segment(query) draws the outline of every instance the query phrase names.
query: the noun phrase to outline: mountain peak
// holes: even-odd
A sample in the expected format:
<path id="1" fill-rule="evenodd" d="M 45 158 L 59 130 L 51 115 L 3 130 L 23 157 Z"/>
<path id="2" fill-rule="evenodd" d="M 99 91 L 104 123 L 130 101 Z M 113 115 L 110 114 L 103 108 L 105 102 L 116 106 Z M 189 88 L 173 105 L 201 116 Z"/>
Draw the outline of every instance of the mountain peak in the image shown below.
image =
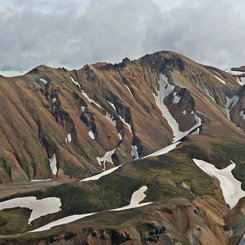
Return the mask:
<path id="1" fill-rule="evenodd" d="M 78 70 L 55 69 L 44 65 L 35 68 L 26 75 L 10 80 L 1 77 L 0 90 L 0 101 L 4 106 L 0 107 L 0 183 L 18 182 L 15 191 L 7 185 L 1 195 L 8 199 L 13 195 L 18 197 L 21 188 L 22 207 L 32 210 L 30 219 L 29 211 L 23 214 L 17 207 L 14 199 L 8 200 L 17 218 L 13 219 L 8 209 L 1 210 L 6 203 L 0 202 L 1 217 L 4 217 L 0 230 L 12 241 L 13 231 L 26 241 L 42 239 L 40 234 L 37 239 L 34 232 L 68 222 L 67 226 L 72 233 L 61 234 L 63 228 L 49 229 L 49 237 L 70 238 L 69 234 L 81 244 L 81 236 L 95 244 L 100 244 L 102 235 L 107 237 L 108 244 L 119 243 L 115 238 L 129 240 L 137 234 L 138 244 L 158 238 L 162 245 L 170 237 L 174 243 L 193 243 L 195 233 L 195 244 L 202 244 L 203 239 L 211 244 L 227 244 L 229 237 L 221 225 L 226 222 L 223 217 L 229 212 L 226 203 L 236 207 L 239 221 L 240 209 L 239 199 L 244 193 L 244 159 L 245 101 L 244 86 L 240 86 L 239 81 L 243 77 L 229 74 L 216 68 L 201 65 L 182 55 L 168 51 L 160 51 L 131 61 L 127 57 L 117 64 L 102 62 L 86 65 Z M 48 200 L 57 202 L 53 212 L 39 212 L 37 202 L 46 203 L 45 207 L 50 211 Z M 140 208 L 140 212 L 129 212 L 122 220 L 117 213 L 132 208 Z M 101 231 L 101 224 L 106 227 L 105 218 L 109 217 L 112 230 Z M 87 217 L 86 222 L 76 221 L 70 227 L 69 222 Z M 28 220 L 33 221 L 34 214 L 38 213 L 32 226 L 28 225 Z M 127 227 L 125 232 L 119 231 L 123 227 Z M 93 231 L 85 234 L 84 229 Z M 242 226 L 235 221 L 234 226 Z M 221 183 L 212 177 L 217 176 Z M 130 234 L 124 236 L 114 234 Z M 20 187 L 22 180 L 24 188 Z M 29 200 L 33 200 L 31 207 Z"/>

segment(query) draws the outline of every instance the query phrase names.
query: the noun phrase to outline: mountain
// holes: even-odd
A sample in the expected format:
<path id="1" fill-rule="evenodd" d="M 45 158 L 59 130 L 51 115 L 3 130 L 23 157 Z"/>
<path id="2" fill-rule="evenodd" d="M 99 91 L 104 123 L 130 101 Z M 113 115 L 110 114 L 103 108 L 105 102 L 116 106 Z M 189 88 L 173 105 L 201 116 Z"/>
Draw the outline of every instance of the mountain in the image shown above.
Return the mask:
<path id="1" fill-rule="evenodd" d="M 0 233 L 3 244 L 7 241 L 11 244 L 57 244 L 225 244 L 238 244 L 245 231 L 244 216 L 245 171 L 244 133 L 245 127 L 245 68 L 241 67 L 225 71 L 212 67 L 199 64 L 184 56 L 173 52 L 161 51 L 132 61 L 126 58 L 119 64 L 111 64 L 102 62 L 91 65 L 85 65 L 82 69 L 70 71 L 64 68 L 55 69 L 42 65 L 35 68 L 23 76 L 11 78 L 0 77 L 0 98 L 1 102 L 0 115 L 0 180 L 2 184 L 0 198 Z M 23 198 L 32 198 L 33 203 L 43 202 L 49 211 L 41 216 L 36 204 L 30 207 L 30 201 Z M 65 226 L 54 226 L 63 223 L 70 223 Z M 44 227 L 49 223 L 50 230 Z"/>

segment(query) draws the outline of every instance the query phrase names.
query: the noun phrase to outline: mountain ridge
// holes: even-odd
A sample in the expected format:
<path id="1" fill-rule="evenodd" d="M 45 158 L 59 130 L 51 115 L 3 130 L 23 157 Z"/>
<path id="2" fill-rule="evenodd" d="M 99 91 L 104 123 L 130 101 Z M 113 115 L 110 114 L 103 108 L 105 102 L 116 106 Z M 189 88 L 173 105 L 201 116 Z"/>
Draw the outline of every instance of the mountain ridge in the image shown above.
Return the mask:
<path id="1" fill-rule="evenodd" d="M 102 63 L 97 63 L 93 65 L 86 65 L 82 68 L 78 70 L 74 70 L 70 71 L 61 68 L 55 69 L 42 65 L 37 67 L 33 69 L 24 76 L 18 77 L 17 76 L 17 80 L 23 78 L 27 80 L 32 81 L 24 84 L 26 86 L 30 88 L 34 91 L 38 89 L 42 91 L 43 89 L 43 95 L 38 94 L 39 97 L 44 96 L 42 100 L 42 107 L 47 107 L 48 110 L 57 110 L 53 115 L 56 121 L 64 128 L 63 130 L 67 131 L 67 135 L 71 135 L 72 139 L 76 141 L 77 134 L 76 133 L 76 128 L 72 118 L 70 118 L 69 113 L 63 109 L 59 98 L 55 98 L 59 93 L 58 89 L 65 83 L 66 88 L 73 92 L 72 96 L 77 96 L 75 99 L 76 103 L 83 103 L 80 105 L 85 107 L 88 99 L 92 104 L 92 110 L 87 113 L 82 113 L 86 116 L 80 117 L 80 118 L 87 127 L 92 127 L 97 125 L 93 124 L 95 119 L 93 110 L 97 109 L 97 116 L 98 112 L 102 113 L 111 113 L 113 117 L 113 115 L 116 111 L 112 108 L 109 109 L 110 105 L 106 102 L 107 105 L 104 105 L 107 109 L 101 107 L 100 102 L 101 99 L 111 96 L 112 101 L 109 103 L 113 103 L 113 100 L 118 100 L 118 94 L 116 90 L 123 88 L 124 92 L 124 98 L 120 99 L 123 103 L 134 102 L 138 103 L 141 108 L 137 107 L 140 113 L 149 114 L 153 105 L 146 102 L 143 103 L 144 109 L 142 107 L 142 101 L 139 94 L 140 92 L 141 86 L 145 86 L 146 92 L 145 96 L 149 98 L 149 85 L 155 95 L 157 93 L 154 88 L 155 84 L 151 84 L 151 80 L 156 79 L 150 74 L 154 74 L 155 70 L 159 70 L 164 73 L 164 69 L 166 70 L 165 72 L 169 72 L 169 68 L 179 70 L 178 74 L 176 74 L 176 78 L 181 75 L 182 70 L 185 76 L 186 75 L 191 78 L 195 75 L 202 76 L 202 69 L 201 71 L 198 63 L 193 62 L 189 59 L 185 57 L 178 54 L 170 52 L 159 52 L 152 55 L 147 55 L 143 57 L 138 60 L 130 61 L 127 59 L 118 64 L 114 65 Z M 213 79 L 212 83 L 216 80 L 217 82 L 211 85 L 206 82 L 200 84 L 202 90 L 206 90 L 207 95 L 219 106 L 225 107 L 225 99 L 226 93 L 231 94 L 237 82 L 233 79 L 225 86 L 231 89 L 224 92 L 223 91 L 219 81 L 215 78 L 213 74 L 208 71 L 207 74 Z M 130 116 L 131 118 L 130 108 L 132 108 L 132 104 L 125 107 L 123 104 L 119 105 L 121 107 L 119 113 L 124 113 L 117 120 L 118 125 L 116 125 L 117 131 L 123 130 L 127 132 L 125 125 L 127 128 L 127 124 L 123 123 L 122 118 L 124 116 L 129 117 L 125 119 L 131 121 Z M 182 81 L 179 85 L 183 87 L 176 87 L 180 94 L 185 92 L 188 99 L 189 90 L 192 94 L 197 95 L 204 92 L 199 90 L 199 91 L 194 87 L 192 82 L 191 84 L 185 81 L 184 85 Z M 137 82 L 134 77 L 129 77 L 127 78 L 122 72 L 126 71 L 126 76 L 127 76 L 127 68 L 130 72 L 137 74 L 133 76 L 141 75 L 140 79 L 146 79 L 141 76 L 144 75 L 144 67 L 149 67 L 150 65 L 151 69 L 148 73 L 151 77 L 146 82 L 142 83 Z M 38 120 L 34 119 L 34 123 L 38 125 L 39 137 L 44 137 L 39 134 L 43 134 L 39 118 Z M 170 113 L 174 115 L 175 119 L 180 113 L 176 105 L 172 110 L 172 112 L 170 108 Z M 177 92 L 172 93 L 171 96 L 166 102 L 168 107 L 170 107 L 172 102 L 173 94 Z M 180 128 L 181 127 L 188 129 L 188 123 L 190 123 L 191 114 L 186 121 L 187 124 L 185 126 L 180 124 Z M 115 145 L 117 144 L 114 138 L 111 143 L 107 140 L 102 144 L 111 145 L 109 144 Z M 115 87 L 113 76 L 117 76 L 120 82 Z M 49 84 L 43 84 L 44 80 L 48 83 L 49 80 L 52 81 L 52 79 L 57 81 L 50 84 L 54 86 L 50 88 Z M 193 72 L 189 69 L 190 65 L 192 70 L 196 71 L 196 69 L 199 69 L 197 73 L 191 74 L 185 74 L 187 72 Z M 195 106 L 194 101 L 198 101 L 196 96 L 192 102 L 188 102 L 191 107 Z M 220 71 L 221 75 L 226 76 L 229 78 L 233 76 Z M 81 90 L 81 83 L 84 91 L 78 93 L 82 94 L 80 96 L 76 91 L 77 89 Z M 48 154 L 49 160 L 52 156 L 52 150 L 48 149 Z M 41 139 L 42 144 L 47 145 L 47 139 L 43 138 L 45 139 Z M 146 151 L 146 155 L 157 149 L 160 145 L 154 149 Z M 25 94 L 27 92 L 25 89 L 24 93 L 20 99 L 27 98 Z M 143 66 L 143 72 L 137 73 Z M 8 81 L 14 81 L 15 84 L 17 81 L 13 78 Z M 99 88 L 99 93 L 95 94 L 92 92 L 98 90 Z M 166 126 L 164 127 L 168 127 L 168 123 L 167 125 L 166 122 L 161 122 Z M 241 121 L 239 117 L 235 115 L 238 121 Z M 137 142 L 138 138 L 137 137 L 132 140 Z M 112 91 L 108 91 L 107 87 L 113 90 Z M 33 123 L 33 118 L 28 120 Z M 109 73 L 114 71 L 115 75 L 114 75 Z M 21 86 L 22 82 L 15 86 Z M 52 100 L 56 102 L 52 106 Z M 59 82 L 59 79 L 64 80 L 63 82 Z M 176 120 L 182 120 L 183 122 L 183 117 Z M 215 89 L 218 89 L 218 94 L 216 93 Z M 71 85 L 75 86 L 75 88 L 71 88 Z M 171 73 L 170 79 L 173 79 Z M 167 138 L 170 140 L 170 134 Z M 195 90 L 192 92 L 190 88 Z M 146 139 L 143 143 L 147 143 Z M 98 98 L 98 95 L 103 97 Z M 46 119 L 50 122 L 51 119 Z M 109 65 L 110 70 L 107 69 Z M 28 95 L 31 96 L 29 92 L 28 91 Z M 68 98 L 72 95 L 70 95 L 66 97 Z M 137 70 L 134 72 L 134 68 Z M 50 78 L 46 77 L 50 75 Z M 97 83 L 93 83 L 94 80 Z M 114 93 L 113 97 L 111 93 Z M 48 98 L 54 96 L 54 98 Z M 229 131 L 231 128 L 229 125 Z M 239 134 L 237 131 L 235 134 Z M 183 58 L 184 57 L 184 60 L 180 60 Z M 63 101 L 66 103 L 68 101 Z M 25 112 L 27 110 L 24 108 Z M 36 114 L 38 112 L 33 112 Z M 218 115 L 213 115 L 216 117 Z M 233 131 L 237 129 L 234 128 Z M 158 60 L 158 63 L 155 61 Z M 183 112 L 185 108 L 184 106 Z M 197 66 L 198 68 L 194 67 Z M 169 134 L 168 132 L 165 133 Z"/>
<path id="2" fill-rule="evenodd" d="M 230 173 L 229 178 L 234 178 L 241 183 L 241 192 L 245 190 L 244 158 L 245 100 L 244 87 L 239 76 L 215 68 L 199 64 L 184 56 L 171 52 L 162 51 L 131 61 L 126 57 L 119 65 L 102 62 L 85 66 L 77 70 L 68 70 L 64 68 L 52 68 L 42 65 L 33 69 L 25 75 L 12 78 L 0 78 L 0 102 L 5 106 L 0 108 L 0 178 L 2 191 L 1 202 L 16 198 L 33 196 L 40 200 L 51 197 L 60 198 L 61 211 L 38 218 L 28 225 L 29 211 L 13 210 L 0 210 L 0 233 L 14 245 L 29 242 L 44 244 L 54 242 L 67 244 L 71 242 L 78 244 L 150 244 L 163 244 L 237 244 L 245 230 L 243 209 L 244 199 L 236 200 L 239 204 L 234 207 L 227 207 L 220 182 L 199 168 L 194 159 L 200 160 L 212 165 L 215 173 L 220 173 L 233 162 L 234 167 Z M 146 187 L 144 203 L 152 203 L 134 210 L 120 211 L 125 217 L 111 211 L 130 205 L 131 196 L 142 187 Z M 96 214 L 63 226 L 58 226 L 41 233 L 29 232 L 58 220 L 91 213 Z M 10 182 L 16 189 L 8 192 Z M 17 216 L 15 226 L 12 218 Z M 230 213 L 236 215 L 236 220 Z"/>

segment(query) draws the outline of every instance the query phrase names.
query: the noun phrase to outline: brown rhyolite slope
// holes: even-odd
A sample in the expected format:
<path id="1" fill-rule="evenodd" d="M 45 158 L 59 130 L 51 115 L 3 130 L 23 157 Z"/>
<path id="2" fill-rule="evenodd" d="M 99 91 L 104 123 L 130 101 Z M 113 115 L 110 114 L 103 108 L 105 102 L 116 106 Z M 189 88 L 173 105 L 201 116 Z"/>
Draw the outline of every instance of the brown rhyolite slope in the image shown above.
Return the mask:
<path id="1" fill-rule="evenodd" d="M 166 75 L 170 83 L 175 86 L 173 92 L 167 96 L 164 102 L 173 116 L 179 124 L 180 130 L 185 131 L 195 126 L 194 112 L 202 121 L 202 133 L 206 134 L 239 137 L 245 136 L 227 117 L 225 107 L 228 97 L 232 97 L 240 87 L 233 76 L 215 68 L 203 66 L 181 55 L 170 52 L 159 52 L 154 54 L 145 56 L 137 60 L 124 59 L 122 63 L 114 65 L 105 63 L 97 63 L 93 65 L 86 65 L 82 69 L 69 71 L 63 68 L 55 69 L 44 66 L 39 66 L 23 76 L 12 78 L 0 77 L 0 99 L 1 103 L 0 116 L 0 155 L 2 156 L 0 168 L 0 182 L 16 181 L 37 178 L 45 178 L 54 177 L 49 166 L 49 160 L 55 153 L 58 167 L 57 178 L 75 177 L 80 178 L 102 170 L 96 158 L 103 156 L 106 152 L 118 148 L 112 157 L 113 163 L 117 165 L 132 160 L 131 145 L 137 145 L 139 156 L 144 156 L 171 143 L 173 138 L 171 129 L 156 104 L 153 94 L 158 93 L 160 73 Z M 244 130 L 244 121 L 237 121 L 235 114 L 232 118 Z M 173 103 L 174 92 L 182 99 L 177 103 Z M 107 119 L 108 115 L 116 122 L 116 127 Z M 93 131 L 95 139 L 89 138 L 88 131 Z M 242 102 L 244 97 L 243 87 L 240 91 Z M 124 122 L 122 118 L 131 126 L 132 133 Z M 71 143 L 66 139 L 68 134 L 71 134 Z M 112 167 L 112 163 L 106 162 L 106 168 Z M 225 81 L 224 85 L 217 77 Z M 122 140 L 118 137 L 119 132 L 122 136 Z M 241 108 L 243 103 L 238 102 Z M 45 79 L 46 83 L 39 79 Z"/>

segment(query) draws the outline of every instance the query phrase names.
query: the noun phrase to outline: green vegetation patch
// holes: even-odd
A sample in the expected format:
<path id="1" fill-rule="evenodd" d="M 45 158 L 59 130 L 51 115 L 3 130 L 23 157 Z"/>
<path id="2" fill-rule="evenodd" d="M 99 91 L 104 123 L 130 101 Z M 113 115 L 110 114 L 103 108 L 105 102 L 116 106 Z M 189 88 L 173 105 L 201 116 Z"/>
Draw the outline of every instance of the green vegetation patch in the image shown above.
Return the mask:
<path id="1" fill-rule="evenodd" d="M 0 167 L 3 171 L 5 177 L 10 178 L 11 178 L 11 170 L 10 163 L 8 159 L 4 157 L 0 157 Z"/>
<path id="2" fill-rule="evenodd" d="M 24 232 L 29 228 L 28 222 L 28 218 L 30 217 L 31 210 L 25 209 L 15 208 L 13 209 L 12 209 L 0 211 L 0 234 L 3 235 L 9 235 Z"/>
<path id="3" fill-rule="evenodd" d="M 65 175 L 70 176 L 77 178 L 80 178 L 84 170 L 80 167 L 70 162 L 67 162 L 65 161 L 62 166 L 61 166 L 63 170 Z"/>

